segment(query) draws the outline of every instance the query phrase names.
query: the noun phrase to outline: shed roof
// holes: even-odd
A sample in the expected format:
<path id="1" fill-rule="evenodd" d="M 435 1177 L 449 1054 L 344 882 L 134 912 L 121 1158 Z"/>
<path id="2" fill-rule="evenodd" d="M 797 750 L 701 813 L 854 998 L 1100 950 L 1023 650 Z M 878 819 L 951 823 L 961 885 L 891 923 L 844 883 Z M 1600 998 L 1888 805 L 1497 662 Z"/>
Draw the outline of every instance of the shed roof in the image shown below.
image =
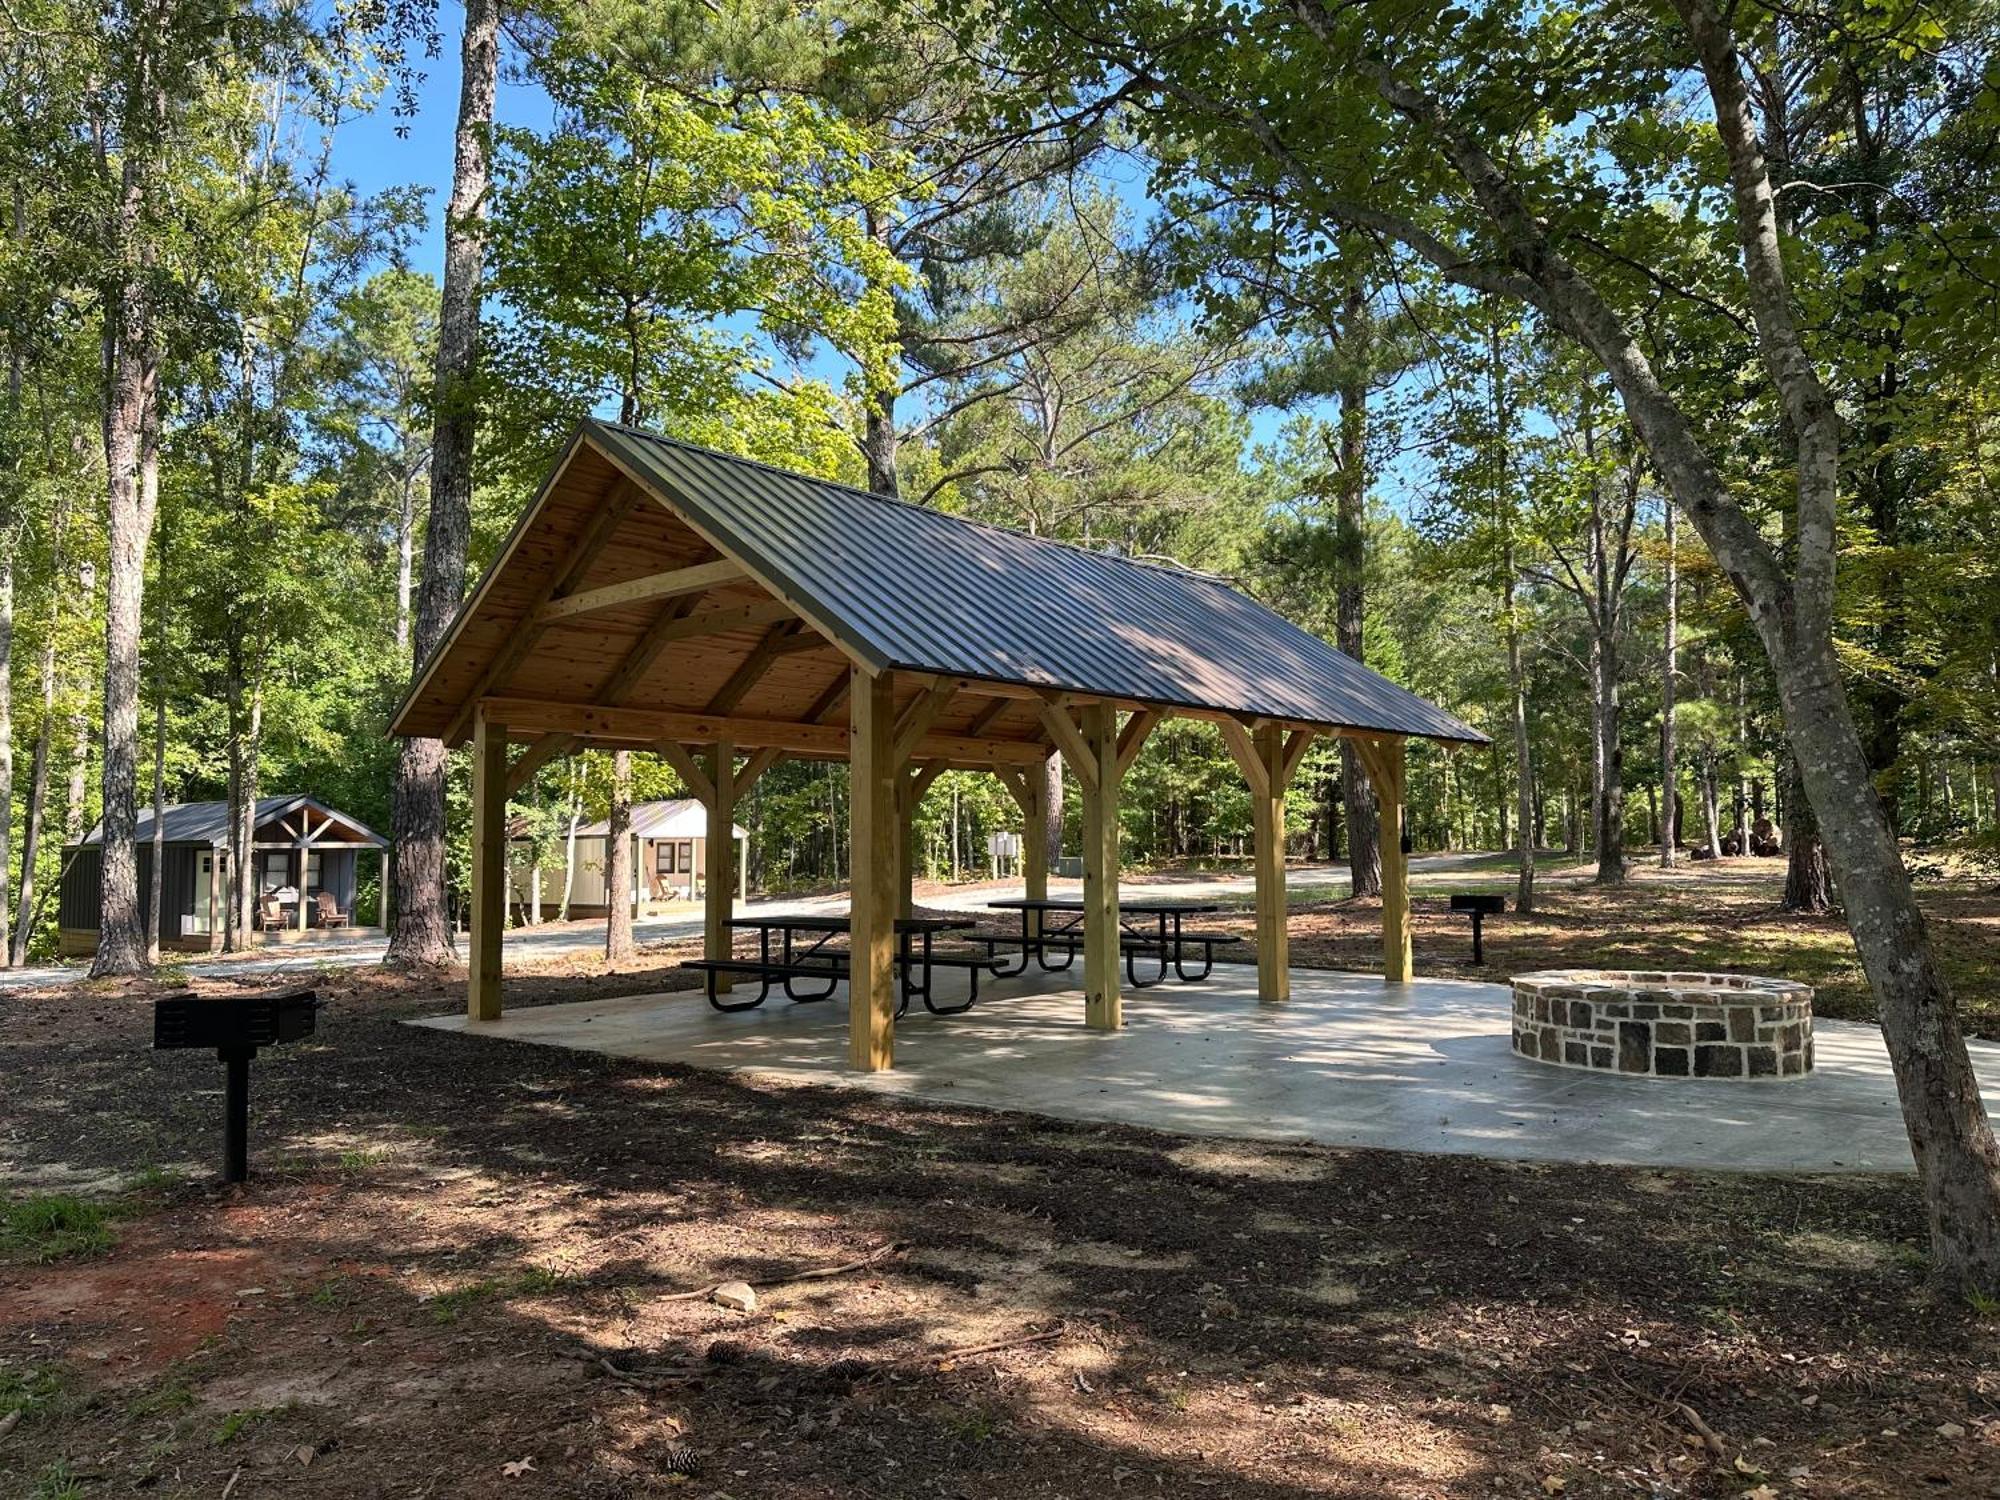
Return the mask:
<path id="1" fill-rule="evenodd" d="M 219 846 L 228 840 L 228 803 L 222 800 L 168 805 L 164 812 L 163 835 L 165 843 Z M 307 795 L 290 795 L 257 799 L 255 821 L 258 828 L 302 809 L 335 819 L 354 835 L 355 840 L 386 848 L 389 841 L 366 827 L 362 822 Z M 136 841 L 149 842 L 153 835 L 153 815 L 151 806 L 143 806 L 138 813 Z M 102 842 L 102 821 L 88 831 L 82 843 L 95 844 Z"/>
<path id="2" fill-rule="evenodd" d="M 631 835 L 644 839 L 705 837 L 707 832 L 707 813 L 702 803 L 694 799 L 663 799 L 633 804 L 631 811 Z M 577 827 L 578 836 L 602 837 L 608 833 L 608 820 L 599 820 Z M 738 838 L 747 837 L 747 830 L 740 825 L 732 824 L 734 835 Z"/>
<path id="3" fill-rule="evenodd" d="M 564 590 L 591 591 L 721 554 L 749 576 L 710 595 L 708 602 L 738 608 L 773 596 L 845 658 L 823 662 L 820 673 L 854 659 L 867 667 L 1204 712 L 1463 743 L 1484 743 L 1482 732 L 1341 653 L 1241 592 L 1206 576 L 989 525 L 616 424 L 587 420 L 396 713 L 397 734 L 464 734 L 470 700 L 492 694 L 587 705 L 612 699 L 628 708 L 719 712 L 713 700 L 762 643 L 761 629 L 714 635 L 677 651 L 635 682 L 618 669 L 626 649 L 639 652 L 660 611 L 610 609 L 548 623 L 524 653 L 519 644 L 558 575 L 609 510 L 617 511 L 611 546 L 598 548 Z M 755 718 L 796 720 L 819 695 L 806 666 L 781 664 L 766 671 L 733 711 Z M 973 731 L 989 738 L 1032 740 L 1042 735 L 1032 702 L 1021 704 Z"/>

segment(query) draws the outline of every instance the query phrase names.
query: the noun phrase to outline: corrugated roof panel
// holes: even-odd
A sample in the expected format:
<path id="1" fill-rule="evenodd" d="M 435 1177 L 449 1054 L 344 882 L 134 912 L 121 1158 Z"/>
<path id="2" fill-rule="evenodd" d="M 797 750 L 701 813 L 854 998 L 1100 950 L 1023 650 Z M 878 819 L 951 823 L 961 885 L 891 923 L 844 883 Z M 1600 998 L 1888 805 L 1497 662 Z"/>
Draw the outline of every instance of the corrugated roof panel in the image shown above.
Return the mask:
<path id="1" fill-rule="evenodd" d="M 1484 743 L 1481 732 L 1354 661 L 1259 603 L 1215 580 L 972 521 L 613 424 L 589 423 L 587 433 L 633 471 L 649 480 L 721 545 L 883 666 L 1458 742 Z"/>
<path id="2" fill-rule="evenodd" d="M 164 842 L 219 845 L 228 837 L 228 804 L 225 800 L 170 805 L 164 810 L 163 829 Z M 305 795 L 296 794 L 258 799 L 254 823 L 260 827 L 304 806 L 324 815 L 331 815 L 357 832 L 364 840 L 385 848 L 389 841 L 370 830 L 358 820 Z M 136 840 L 141 843 L 151 842 L 152 834 L 152 809 L 149 803 L 138 810 Z M 93 826 L 82 841 L 88 845 L 102 842 L 102 822 Z"/>

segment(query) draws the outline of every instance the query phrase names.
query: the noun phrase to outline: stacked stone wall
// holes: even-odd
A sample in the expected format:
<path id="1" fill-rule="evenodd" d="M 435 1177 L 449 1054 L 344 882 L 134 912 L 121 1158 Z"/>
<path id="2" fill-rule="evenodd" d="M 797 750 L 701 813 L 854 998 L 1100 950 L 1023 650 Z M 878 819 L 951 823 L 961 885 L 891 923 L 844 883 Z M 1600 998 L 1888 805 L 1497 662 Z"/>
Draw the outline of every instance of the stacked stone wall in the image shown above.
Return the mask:
<path id="1" fill-rule="evenodd" d="M 1803 1078 L 1813 1067 L 1812 989 L 1792 981 L 1728 974 L 1598 970 L 1556 970 L 1523 975 L 1513 981 L 1513 1047 L 1523 1056 L 1558 1065 L 1641 1076 L 1751 1080 Z"/>

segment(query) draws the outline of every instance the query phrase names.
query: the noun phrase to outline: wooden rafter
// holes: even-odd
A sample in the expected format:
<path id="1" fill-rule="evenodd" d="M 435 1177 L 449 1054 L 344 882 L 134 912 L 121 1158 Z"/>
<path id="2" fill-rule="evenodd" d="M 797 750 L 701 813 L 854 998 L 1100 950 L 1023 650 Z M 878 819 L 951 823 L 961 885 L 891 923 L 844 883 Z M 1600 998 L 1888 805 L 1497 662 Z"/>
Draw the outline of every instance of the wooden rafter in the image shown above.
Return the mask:
<path id="1" fill-rule="evenodd" d="M 771 626 L 707 704 L 706 712 L 713 714 L 727 714 L 733 712 L 769 669 L 784 642 L 803 628 L 802 622 L 788 618 Z"/>
<path id="2" fill-rule="evenodd" d="M 454 718 L 443 740 L 448 744 L 458 743 L 469 731 L 473 703 L 505 687 L 541 640 L 546 626 L 542 616 L 551 601 L 568 595 L 601 555 L 620 526 L 644 497 L 635 487 L 629 486 L 598 510 L 558 567 L 554 568 L 521 617 L 521 624 L 498 655 L 490 662 Z"/>
<path id="3" fill-rule="evenodd" d="M 726 557 L 649 575 L 548 600 L 535 611 L 534 618 L 543 624 L 588 613 L 652 601 L 703 593 L 718 586 L 743 580 L 747 575 L 740 565 Z"/>

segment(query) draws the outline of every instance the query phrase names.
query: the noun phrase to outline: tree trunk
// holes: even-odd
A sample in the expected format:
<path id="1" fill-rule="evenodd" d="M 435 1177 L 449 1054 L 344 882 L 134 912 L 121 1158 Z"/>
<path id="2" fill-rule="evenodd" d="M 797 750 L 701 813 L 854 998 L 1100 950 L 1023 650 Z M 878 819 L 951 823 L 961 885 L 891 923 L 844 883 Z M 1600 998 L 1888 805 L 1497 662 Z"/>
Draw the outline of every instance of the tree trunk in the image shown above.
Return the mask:
<path id="1" fill-rule="evenodd" d="M 125 150 L 116 218 L 117 274 L 107 300 L 106 365 L 108 380 L 104 425 L 107 480 L 106 658 L 103 701 L 102 820 L 99 939 L 90 971 L 93 977 L 135 975 L 148 968 L 136 868 L 138 725 L 145 561 L 158 501 L 159 359 L 151 302 L 151 158 L 167 108 L 156 59 L 143 47 L 133 62 L 124 113 Z M 172 23 L 164 14 L 153 23 L 162 29 Z"/>
<path id="2" fill-rule="evenodd" d="M 55 721 L 57 658 L 56 641 L 61 615 L 60 601 L 64 592 L 59 582 L 54 588 L 48 629 L 41 660 L 41 691 L 42 713 L 31 758 L 29 793 L 24 816 L 19 896 L 9 958 L 15 967 L 26 963 L 32 932 L 35 907 L 36 867 L 40 856 L 46 813 Z M 53 551 L 53 574 L 59 581 L 62 567 L 61 522 L 59 514 Z"/>
<path id="3" fill-rule="evenodd" d="M 1336 648 L 1356 661 L 1364 661 L 1366 499 L 1369 479 L 1366 450 L 1368 381 L 1373 331 L 1365 296 L 1360 287 L 1349 288 L 1344 298 L 1343 363 L 1338 393 L 1340 406 L 1336 482 Z M 1349 741 L 1343 739 L 1340 750 L 1352 896 L 1380 896 L 1382 883 L 1378 817 L 1373 790 Z"/>
<path id="4" fill-rule="evenodd" d="M 1786 820 L 1782 835 L 1787 859 L 1787 875 L 1783 905 L 1785 910 L 1814 915 L 1829 913 L 1833 906 L 1832 882 L 1826 854 L 1814 812 L 1802 788 L 1795 759 L 1789 753 L 1784 756 Z"/>
<path id="5" fill-rule="evenodd" d="M 406 659 L 410 650 L 410 633 L 415 529 L 415 470 L 406 470 L 402 476 L 397 531 L 397 594 L 395 624 L 395 649 L 398 659 Z"/>
<path id="6" fill-rule="evenodd" d="M 466 0 L 461 47 L 462 70 L 452 192 L 445 230 L 445 271 L 440 308 L 429 512 L 422 579 L 412 637 L 413 671 L 419 671 L 442 640 L 461 602 L 465 581 L 477 416 L 476 370 L 490 170 L 489 149 L 497 75 L 499 15 L 496 0 Z M 451 962 L 454 949 L 446 903 L 445 818 L 445 746 L 437 739 L 411 738 L 401 748 L 393 792 L 397 921 L 384 962 L 397 967 L 435 967 Z"/>
<path id="7" fill-rule="evenodd" d="M 863 454 L 867 469 L 867 488 L 873 493 L 891 498 L 901 497 L 898 467 L 899 436 L 896 425 L 897 379 L 899 375 L 900 348 L 890 353 L 887 371 L 869 378 L 870 387 L 863 397 Z M 885 250 L 891 247 L 891 225 L 887 216 L 872 206 L 864 210 L 864 229 L 870 239 Z"/>
<path id="8" fill-rule="evenodd" d="M 4 964 L 9 950 L 9 896 L 11 892 L 11 837 L 14 771 L 12 704 L 12 652 L 14 631 L 15 559 L 19 528 L 16 516 L 0 521 L 0 964 Z M 11 385 L 18 403 L 19 359 L 16 355 Z"/>
<path id="9" fill-rule="evenodd" d="M 1042 766 L 1047 796 L 1046 837 L 1048 868 L 1051 875 L 1058 870 L 1062 855 L 1063 839 L 1063 781 L 1061 751 L 1053 750 Z"/>
<path id="10" fill-rule="evenodd" d="M 1660 867 L 1674 869 L 1678 858 L 1678 827 L 1676 705 L 1678 678 L 1678 606 L 1677 511 L 1671 498 L 1664 503 L 1665 546 L 1666 550 L 1664 586 L 1665 625 L 1661 688 L 1662 702 L 1660 791 L 1665 812 L 1660 839 Z"/>
<path id="11" fill-rule="evenodd" d="M 163 940 L 162 917 L 164 869 L 164 829 L 167 732 L 167 668 L 168 634 L 166 573 L 168 562 L 168 536 L 163 530 L 159 553 L 158 601 L 155 676 L 155 717 L 151 849 L 147 904 L 147 964 L 157 965 Z"/>
<path id="12" fill-rule="evenodd" d="M 634 878 L 631 832 L 631 752 L 619 749 L 613 753 L 613 786 L 607 819 L 605 879 L 607 907 L 606 958 L 613 961 L 629 958 L 634 950 L 632 907 Z"/>
<path id="13" fill-rule="evenodd" d="M 581 810 L 581 793 L 577 776 L 571 771 L 565 847 L 565 868 L 558 915 L 558 921 L 568 921 L 573 891 L 576 866 L 576 842 Z"/>
<path id="14" fill-rule="evenodd" d="M 1621 614 L 1622 556 L 1613 557 L 1612 528 L 1606 512 L 1605 479 L 1596 477 L 1591 486 L 1591 535 L 1595 684 L 1598 741 L 1599 799 L 1596 812 L 1598 865 L 1595 880 L 1600 885 L 1622 885 L 1627 876 L 1624 833 L 1625 797 L 1622 769 L 1620 670 L 1618 635 Z"/>

